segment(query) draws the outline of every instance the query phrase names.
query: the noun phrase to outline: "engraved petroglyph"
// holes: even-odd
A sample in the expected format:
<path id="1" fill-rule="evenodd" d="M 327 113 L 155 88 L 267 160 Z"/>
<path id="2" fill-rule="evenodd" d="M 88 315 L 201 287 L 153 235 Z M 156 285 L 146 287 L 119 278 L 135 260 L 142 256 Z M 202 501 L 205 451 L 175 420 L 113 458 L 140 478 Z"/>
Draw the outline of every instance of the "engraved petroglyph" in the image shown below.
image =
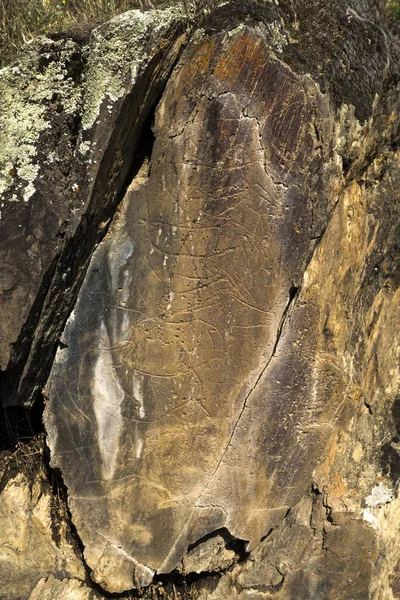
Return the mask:
<path id="1" fill-rule="evenodd" d="M 245 28 L 230 36 L 228 44 L 221 35 L 200 40 L 190 51 L 168 84 L 155 118 L 155 141 L 148 180 L 141 175 L 131 187 L 102 244 L 95 253 L 74 312 L 80 317 L 67 326 L 68 337 L 78 348 L 65 364 L 65 376 L 60 380 L 55 367 L 49 394 L 68 399 L 72 370 L 78 365 L 80 384 L 75 401 L 95 413 L 104 482 L 93 483 L 97 499 L 98 531 L 107 536 L 112 527 L 123 551 L 150 568 L 164 573 L 176 567 L 188 545 L 224 525 L 236 536 L 256 543 L 272 524 L 282 519 L 296 495 L 309 448 L 305 442 L 288 444 L 289 455 L 283 450 L 287 438 L 296 437 L 301 423 L 305 431 L 318 401 L 312 387 L 312 340 L 300 357 L 295 342 L 309 316 L 310 308 L 296 306 L 303 270 L 314 245 L 314 208 L 327 201 L 316 183 L 324 163 L 309 131 L 316 118 L 314 107 L 317 91 L 270 55 L 263 39 Z M 88 563 L 100 577 L 111 578 L 89 561 L 98 542 L 88 534 Z M 73 505 L 83 520 L 89 506 L 77 492 Z M 303 399 L 300 403 L 287 392 L 295 375 Z M 132 527 L 145 526 L 149 536 L 131 537 Z M 107 549 L 107 561 L 118 561 L 118 552 L 112 546 Z M 130 497 L 130 515 L 121 510 L 120 499 Z M 271 502 L 274 486 L 281 486 L 280 503 Z M 296 323 L 291 337 L 286 335 L 286 320 Z M 203 57 L 216 52 L 212 68 Z M 293 475 L 287 468 L 292 460 L 299 466 Z M 85 396 L 86 382 L 94 375 L 94 383 Z M 96 452 L 91 453 L 94 469 L 98 470 Z M 120 589 L 128 589 L 131 582 L 123 579 Z M 245 75 L 251 61 L 253 77 Z"/>

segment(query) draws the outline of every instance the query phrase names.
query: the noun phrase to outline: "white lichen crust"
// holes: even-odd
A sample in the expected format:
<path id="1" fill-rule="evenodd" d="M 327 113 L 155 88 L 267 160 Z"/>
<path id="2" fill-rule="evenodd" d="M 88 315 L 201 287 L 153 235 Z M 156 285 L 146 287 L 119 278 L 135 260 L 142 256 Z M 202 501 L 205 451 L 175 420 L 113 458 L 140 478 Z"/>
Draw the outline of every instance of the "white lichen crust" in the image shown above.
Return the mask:
<path id="1" fill-rule="evenodd" d="M 75 114 L 80 108 L 81 90 L 67 70 L 67 63 L 77 50 L 77 44 L 71 40 L 55 41 L 40 36 L 21 51 L 17 66 L 9 66 L 0 70 L 0 103 L 2 107 L 0 115 L 0 194 L 4 194 L 14 183 L 14 189 L 10 199 L 14 201 L 22 200 L 27 202 L 35 192 L 35 181 L 39 174 L 39 166 L 37 158 L 37 147 L 41 132 L 50 127 L 53 109 L 52 98 L 61 98 L 63 110 L 66 114 Z M 4 199 L 3 197 L 0 208 L 4 208 Z M 17 185 L 14 179 L 18 178 Z"/>
<path id="2" fill-rule="evenodd" d="M 126 12 L 94 30 L 88 46 L 82 48 L 70 39 L 55 41 L 42 36 L 25 45 L 18 58 L 18 64 L 0 69 L 0 103 L 2 107 L 0 118 L 0 194 L 10 191 L 0 201 L 0 215 L 6 201 L 28 201 L 35 192 L 35 181 L 39 175 L 39 165 L 47 164 L 44 158 L 38 155 L 38 145 L 42 131 L 52 127 L 52 119 L 57 103 L 61 104 L 65 115 L 81 115 L 83 130 L 89 130 L 98 120 L 101 106 L 106 102 L 107 113 L 112 113 L 116 103 L 136 80 L 141 71 L 141 67 L 148 64 L 158 40 L 173 22 L 182 19 L 182 6 L 178 4 L 168 9 L 143 12 L 136 10 Z M 75 82 L 68 69 L 68 63 L 77 52 L 87 65 L 79 80 Z M 87 159 L 92 145 L 80 135 L 78 142 L 79 153 Z M 53 162 L 50 155 L 48 161 Z M 82 85 L 84 79 L 87 85 Z"/>
<path id="3" fill-rule="evenodd" d="M 98 118 L 102 104 L 107 98 L 108 104 L 108 111 L 112 113 L 112 106 L 118 99 L 122 97 L 128 86 L 135 82 L 142 66 L 147 64 L 154 48 L 154 41 L 166 31 L 173 21 L 179 19 L 182 15 L 182 6 L 178 4 L 164 10 L 153 10 L 145 12 L 134 10 L 123 13 L 119 15 L 106 24 L 95 29 L 92 34 L 87 73 L 87 80 L 89 84 L 87 88 L 82 123 L 83 129 L 90 129 Z"/>
<path id="4" fill-rule="evenodd" d="M 371 493 L 367 496 L 365 501 L 368 507 L 372 508 L 384 505 L 390 503 L 394 498 L 393 489 L 381 482 L 371 490 Z"/>

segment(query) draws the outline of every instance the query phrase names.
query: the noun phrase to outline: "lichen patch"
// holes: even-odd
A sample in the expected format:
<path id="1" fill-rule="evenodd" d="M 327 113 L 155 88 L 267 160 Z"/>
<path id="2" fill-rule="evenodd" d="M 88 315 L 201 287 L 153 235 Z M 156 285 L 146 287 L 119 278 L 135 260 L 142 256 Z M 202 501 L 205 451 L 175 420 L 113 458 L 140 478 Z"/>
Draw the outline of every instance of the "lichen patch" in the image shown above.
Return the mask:
<path id="1" fill-rule="evenodd" d="M 0 72 L 0 100 L 2 107 L 0 118 L 0 194 L 4 194 L 13 184 L 15 189 L 14 196 L 26 202 L 31 198 L 35 191 L 34 183 L 39 174 L 39 166 L 37 162 L 37 147 L 40 134 L 47 128 L 51 128 L 53 111 L 56 110 L 55 98 L 61 99 L 63 111 L 69 114 L 77 113 L 79 107 L 81 92 L 68 71 L 68 62 L 77 50 L 76 44 L 70 40 L 55 42 L 43 37 L 28 45 L 20 55 L 18 66 L 4 67 Z"/>
<path id="2" fill-rule="evenodd" d="M 384 483 L 380 482 L 379 484 L 372 489 L 370 494 L 366 498 L 365 502 L 369 508 L 372 508 L 384 505 L 391 502 L 394 498 L 394 494 L 393 489 Z"/>
<path id="3" fill-rule="evenodd" d="M 182 14 L 182 9 L 179 4 L 164 10 L 153 10 L 145 12 L 138 10 L 129 11 L 119 15 L 105 25 L 100 26 L 93 31 L 89 58 L 87 78 L 90 84 L 87 90 L 82 124 L 84 130 L 92 127 L 99 115 L 102 102 L 107 101 L 109 112 L 112 112 L 112 107 L 123 95 L 128 84 L 134 83 L 140 73 L 142 65 L 147 63 L 153 47 L 155 37 L 170 26 L 170 24 Z"/>

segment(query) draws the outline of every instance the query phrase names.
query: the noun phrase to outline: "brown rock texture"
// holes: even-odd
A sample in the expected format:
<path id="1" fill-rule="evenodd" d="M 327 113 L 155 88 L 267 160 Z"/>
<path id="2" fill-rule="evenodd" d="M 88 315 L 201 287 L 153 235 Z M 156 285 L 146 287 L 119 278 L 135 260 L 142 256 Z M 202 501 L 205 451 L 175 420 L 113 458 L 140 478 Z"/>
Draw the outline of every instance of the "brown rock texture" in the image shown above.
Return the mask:
<path id="1" fill-rule="evenodd" d="M 52 575 L 47 578 L 40 580 L 29 597 L 29 600 L 53 600 L 56 598 L 63 598 L 63 600 L 103 600 L 104 597 L 100 595 L 81 581 L 74 579 L 57 579 Z"/>
<path id="2" fill-rule="evenodd" d="M 152 571 L 168 572 L 175 568 L 189 544 L 223 526 L 236 537 L 255 543 L 286 513 L 292 503 L 283 486 L 290 485 L 290 494 L 304 494 L 305 469 L 314 469 L 308 453 L 318 451 L 312 435 L 300 449 L 293 471 L 301 482 L 300 492 L 288 477 L 289 455 L 293 455 L 293 428 L 268 416 L 288 410 L 293 421 L 314 421 L 312 398 L 299 407 L 292 392 L 293 382 L 280 372 L 300 369 L 285 352 L 281 362 L 276 354 L 285 321 L 296 298 L 301 276 L 327 213 L 330 157 L 328 144 L 325 163 L 318 136 L 329 136 L 329 125 L 323 121 L 325 104 L 308 78 L 296 77 L 270 53 L 261 32 L 246 27 L 237 32 L 206 37 L 189 48 L 169 82 L 156 114 L 150 177 L 136 177 L 108 233 L 94 255 L 72 317 L 68 323 L 46 392 L 49 399 L 45 417 L 54 463 L 64 473 L 75 521 L 83 519 L 81 535 L 89 567 L 101 571 L 103 552 L 112 575 L 120 577 L 114 561 L 136 561 Z M 120 504 L 123 498 L 132 497 L 134 518 L 122 516 Z M 307 340 L 300 359 L 307 369 L 313 342 Z M 299 383 L 308 398 L 311 372 Z M 94 532 L 89 515 L 97 514 L 98 526 Z M 98 583 L 113 587 L 100 573 Z M 129 568 L 126 586 L 130 587 L 132 576 Z M 76 416 L 75 403 L 83 411 Z M 313 222 L 314 212 L 322 223 Z"/>
<path id="3" fill-rule="evenodd" d="M 85 579 L 85 570 L 67 524 L 62 516 L 65 508 L 59 496 L 55 496 L 40 462 L 40 444 L 36 443 L 27 446 L 20 445 L 14 453 L 3 456 L 0 465 L 0 576 L 1 586 L 0 597 L 4 600 L 25 600 L 40 577 L 44 577 L 51 573 L 57 578 L 70 578 Z"/>
<path id="4" fill-rule="evenodd" d="M 24 324 L 25 342 L 15 342 L 19 322 L 4 326 L 5 356 L 12 345 L 11 361 L 2 375 L 4 422 L 9 427 L 10 415 L 38 415 L 43 387 L 44 429 L 50 456 L 43 456 L 43 480 L 56 473 L 65 508 L 59 516 L 65 542 L 55 550 L 45 538 L 37 544 L 50 548 L 48 562 L 22 575 L 20 597 L 38 600 L 63 595 L 67 598 L 198 598 L 202 600 L 387 600 L 400 597 L 399 495 L 400 460 L 399 177 L 399 42 L 385 21 L 385 7 L 380 2 L 282 2 L 228 2 L 202 11 L 191 21 L 179 9 L 122 15 L 96 32 L 86 49 L 85 81 L 76 90 L 87 102 L 80 105 L 75 154 L 67 158 L 79 207 L 54 247 L 57 258 L 51 279 L 41 283 L 45 292 L 31 291 L 41 308 Z M 16 470 L 3 474 L 0 508 L 18 500 L 15 490 L 27 475 Z M 9 507 L 1 512 L 14 554 L 25 539 L 14 536 Z M 69 534 L 75 551 L 58 571 L 59 554 L 66 554 Z M 0 569 L 0 582 L 11 599 L 14 588 Z M 34 512 L 24 508 L 29 529 Z M 37 474 L 22 486 L 37 486 Z M 63 211 L 67 209 L 62 194 L 56 194 Z"/>

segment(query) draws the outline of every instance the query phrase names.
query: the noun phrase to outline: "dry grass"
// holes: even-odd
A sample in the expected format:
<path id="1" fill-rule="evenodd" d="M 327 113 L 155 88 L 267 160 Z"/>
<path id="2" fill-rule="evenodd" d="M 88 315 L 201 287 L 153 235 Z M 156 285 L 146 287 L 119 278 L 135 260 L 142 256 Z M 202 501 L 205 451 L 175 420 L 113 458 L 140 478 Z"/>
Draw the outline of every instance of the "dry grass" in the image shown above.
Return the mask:
<path id="1" fill-rule="evenodd" d="M 400 0 L 388 0 L 387 4 L 386 5 L 389 21 L 399 23 L 400 21 Z"/>
<path id="2" fill-rule="evenodd" d="M 172 5 L 179 0 L 0 0 L 0 66 L 11 62 L 21 46 L 28 41 L 39 35 L 54 35 L 62 33 L 72 34 L 77 32 L 77 37 L 81 37 L 80 32 L 85 31 L 85 38 L 94 27 L 125 11 L 137 8 L 144 10 Z M 208 11 L 217 0 L 181 0 L 188 18 L 193 18 L 204 10 Z"/>
<path id="3" fill-rule="evenodd" d="M 177 590 L 173 583 L 166 586 L 160 583 L 155 584 L 152 584 L 147 588 L 138 593 L 136 591 L 133 596 L 128 594 L 125 600 L 133 600 L 138 597 L 142 600 L 196 600 L 198 597 L 198 593 L 194 585 L 189 588 L 185 587 L 184 589 Z"/>
<path id="4" fill-rule="evenodd" d="M 44 439 L 43 435 L 38 435 L 27 441 L 19 441 L 12 450 L 5 450 L 0 453 L 0 488 L 2 487 L 2 483 L 17 473 L 23 473 L 32 484 L 38 477 L 46 479 L 44 464 Z"/>

